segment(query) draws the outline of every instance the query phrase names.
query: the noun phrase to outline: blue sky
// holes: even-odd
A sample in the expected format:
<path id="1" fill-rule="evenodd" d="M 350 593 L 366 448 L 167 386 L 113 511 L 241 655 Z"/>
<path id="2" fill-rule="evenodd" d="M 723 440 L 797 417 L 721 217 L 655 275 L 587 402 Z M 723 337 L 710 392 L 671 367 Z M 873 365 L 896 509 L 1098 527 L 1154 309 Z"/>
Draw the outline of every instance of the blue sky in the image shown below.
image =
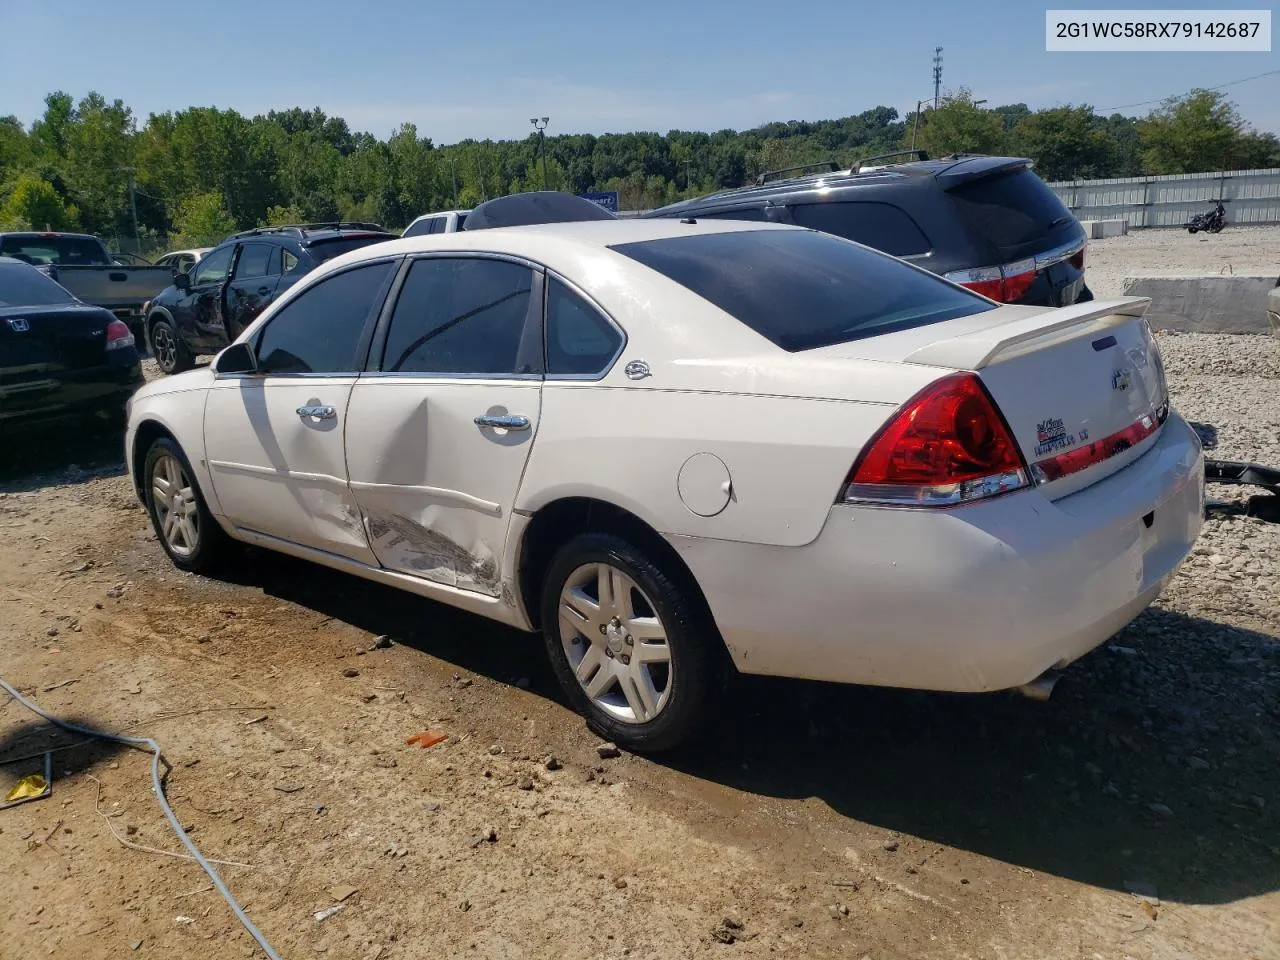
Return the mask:
<path id="1" fill-rule="evenodd" d="M 130 104 L 141 122 L 149 113 L 200 105 L 232 107 L 247 115 L 297 105 L 344 116 L 352 127 L 385 136 L 405 120 L 440 144 L 466 137 L 522 138 L 533 115 L 551 117 L 550 133 L 742 128 L 773 120 L 818 119 L 853 114 L 883 103 L 904 112 L 932 92 L 931 59 L 935 44 L 944 48 L 944 87 L 968 86 L 991 105 L 1024 101 L 1034 108 L 1064 103 L 1131 104 L 1280 68 L 1280 53 L 1045 53 L 1044 6 L 1004 0 L 982 4 L 947 2 L 720 2 L 476 2 L 295 0 L 283 3 L 198 0 L 172 5 L 116 0 L 110 3 L 4 3 L 0 41 L 0 115 L 14 113 L 27 124 L 40 115 L 45 93 L 61 88 L 78 97 L 92 89 Z M 1265 130 L 1280 132 L 1280 74 L 1227 88 L 1248 121 Z"/>

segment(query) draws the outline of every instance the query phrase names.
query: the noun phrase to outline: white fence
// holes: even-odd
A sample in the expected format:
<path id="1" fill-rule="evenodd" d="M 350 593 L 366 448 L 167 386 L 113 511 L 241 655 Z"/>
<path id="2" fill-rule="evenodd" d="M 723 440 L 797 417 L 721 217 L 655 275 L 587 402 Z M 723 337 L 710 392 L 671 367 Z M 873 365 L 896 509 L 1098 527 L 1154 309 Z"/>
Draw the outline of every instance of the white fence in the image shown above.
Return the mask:
<path id="1" fill-rule="evenodd" d="M 1194 214 L 1211 211 L 1215 201 L 1222 200 L 1229 224 L 1280 223 L 1280 168 L 1164 176 L 1055 182 L 1049 184 L 1078 219 L 1126 219 L 1131 227 L 1183 226 Z"/>

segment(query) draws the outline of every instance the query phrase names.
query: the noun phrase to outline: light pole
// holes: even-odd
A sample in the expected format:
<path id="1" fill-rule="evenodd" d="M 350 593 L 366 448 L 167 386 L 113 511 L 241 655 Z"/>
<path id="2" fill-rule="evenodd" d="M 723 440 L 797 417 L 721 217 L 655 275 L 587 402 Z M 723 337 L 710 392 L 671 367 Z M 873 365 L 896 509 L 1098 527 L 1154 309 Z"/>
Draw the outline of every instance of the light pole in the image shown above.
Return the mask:
<path id="1" fill-rule="evenodd" d="M 134 172 L 136 168 L 131 166 L 119 168 L 119 171 L 128 173 L 128 187 L 132 221 L 135 243 L 135 255 L 140 251 L 140 240 L 136 207 L 135 188 Z"/>
<path id="2" fill-rule="evenodd" d="M 544 132 L 549 120 L 548 116 L 539 118 L 531 118 L 530 121 L 538 132 L 539 136 L 539 147 L 542 160 L 544 187 L 544 191 L 549 189 L 548 184 L 547 168 L 545 148 L 545 137 Z"/>

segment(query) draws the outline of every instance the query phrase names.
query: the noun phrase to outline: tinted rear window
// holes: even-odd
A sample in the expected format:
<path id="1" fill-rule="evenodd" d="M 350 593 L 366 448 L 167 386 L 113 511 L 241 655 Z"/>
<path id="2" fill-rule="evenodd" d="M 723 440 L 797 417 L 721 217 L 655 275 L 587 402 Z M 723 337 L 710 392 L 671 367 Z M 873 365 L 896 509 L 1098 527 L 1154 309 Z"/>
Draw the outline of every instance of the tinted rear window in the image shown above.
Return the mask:
<path id="1" fill-rule="evenodd" d="M 1043 238 L 1063 223 L 1070 222 L 1071 214 L 1062 202 L 1037 175 L 1023 168 L 1013 172 L 979 178 L 953 188 L 950 193 L 960 207 L 965 220 L 985 239 L 1003 251 Z"/>
<path id="2" fill-rule="evenodd" d="M 17 306 L 55 305 L 74 302 L 74 297 L 64 288 L 33 267 L 13 263 L 0 265 L 0 307 Z"/>
<path id="3" fill-rule="evenodd" d="M 927 253 L 931 248 L 929 240 L 910 216 L 892 204 L 877 202 L 827 202 L 795 205 L 792 210 L 793 221 L 798 225 L 818 230 L 861 243 L 896 256 L 907 256 Z"/>
<path id="4" fill-rule="evenodd" d="M 353 250 L 359 249 L 372 244 L 396 238 L 394 236 L 378 234 L 337 237 L 330 239 L 313 241 L 308 245 L 308 249 L 315 258 L 322 262 Z"/>
<path id="5" fill-rule="evenodd" d="M 612 248 L 699 294 L 784 350 L 796 352 L 947 320 L 995 308 L 991 303 L 906 264 L 827 234 L 800 230 L 763 230 L 684 237 L 619 245 Z"/>
<path id="6" fill-rule="evenodd" d="M 26 236 L 9 236 L 0 239 L 0 255 L 9 256 L 37 265 L 52 264 L 69 266 L 76 265 L 107 265 L 112 262 L 106 257 L 102 245 L 94 238 Z"/>

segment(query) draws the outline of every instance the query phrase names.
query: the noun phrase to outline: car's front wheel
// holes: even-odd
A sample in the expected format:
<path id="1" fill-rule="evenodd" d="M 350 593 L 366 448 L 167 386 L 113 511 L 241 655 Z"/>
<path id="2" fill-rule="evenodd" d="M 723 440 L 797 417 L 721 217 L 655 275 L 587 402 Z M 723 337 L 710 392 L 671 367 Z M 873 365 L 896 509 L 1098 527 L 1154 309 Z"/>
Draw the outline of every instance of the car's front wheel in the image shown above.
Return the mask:
<path id="1" fill-rule="evenodd" d="M 144 472 L 147 507 L 157 538 L 175 566 L 188 572 L 203 573 L 213 570 L 225 557 L 232 542 L 210 513 L 186 457 L 176 443 L 167 436 L 156 439 L 148 450 L 144 464 Z"/>
<path id="2" fill-rule="evenodd" d="M 684 578 L 669 576 L 647 553 L 619 536 L 590 532 L 574 538 L 557 552 L 547 572 L 541 607 L 543 631 L 553 668 L 568 698 L 594 731 L 619 745 L 639 752 L 669 750 L 693 733 L 714 690 L 718 664 L 715 631 Z"/>
<path id="3" fill-rule="evenodd" d="M 152 322 L 150 337 L 151 350 L 161 371 L 166 374 L 175 374 L 191 369 L 194 364 L 194 358 L 180 338 L 171 322 L 167 319 L 158 319 Z"/>

